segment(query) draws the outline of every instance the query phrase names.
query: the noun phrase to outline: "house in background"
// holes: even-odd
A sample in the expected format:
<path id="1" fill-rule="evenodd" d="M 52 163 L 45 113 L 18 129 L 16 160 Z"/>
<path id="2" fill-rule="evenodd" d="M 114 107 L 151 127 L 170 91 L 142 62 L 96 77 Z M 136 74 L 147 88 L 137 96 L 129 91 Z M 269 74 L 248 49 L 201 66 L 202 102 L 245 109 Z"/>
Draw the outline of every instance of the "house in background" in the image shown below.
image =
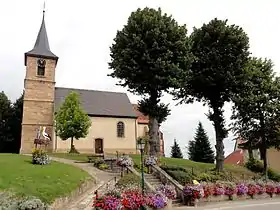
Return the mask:
<path id="1" fill-rule="evenodd" d="M 247 142 L 247 141 L 241 138 L 238 138 L 236 141 L 234 148 L 234 151 L 225 158 L 224 162 L 225 164 L 244 165 L 249 159 L 249 155 L 248 150 L 240 148 L 239 146 Z M 280 158 L 280 151 L 276 150 L 278 149 L 271 148 L 267 150 L 267 155 L 268 163 L 269 167 L 270 167 L 280 172 L 280 166 L 279 162 Z M 253 157 L 258 160 L 262 159 L 261 158 L 260 153 L 258 149 L 254 149 L 256 150 L 253 150 Z"/>
<path id="2" fill-rule="evenodd" d="M 137 137 L 139 137 L 148 136 L 148 132 L 149 130 L 148 125 L 149 121 L 149 117 L 144 115 L 144 114 L 139 111 L 139 108 L 137 104 L 133 104 L 133 107 L 136 113 L 137 117 L 138 129 L 138 133 Z M 158 133 L 160 141 L 160 154 L 161 156 L 165 156 L 164 149 L 164 139 L 163 134 L 159 129 Z"/>

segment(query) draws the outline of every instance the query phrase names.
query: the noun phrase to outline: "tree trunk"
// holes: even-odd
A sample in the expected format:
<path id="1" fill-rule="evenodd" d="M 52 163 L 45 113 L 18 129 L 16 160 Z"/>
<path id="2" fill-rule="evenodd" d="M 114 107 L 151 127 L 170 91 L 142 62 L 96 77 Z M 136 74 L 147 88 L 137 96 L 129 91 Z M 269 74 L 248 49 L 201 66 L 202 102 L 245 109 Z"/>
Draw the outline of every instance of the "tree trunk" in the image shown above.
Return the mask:
<path id="1" fill-rule="evenodd" d="M 157 120 L 156 116 L 151 116 L 154 114 L 150 115 L 149 116 L 149 140 L 150 144 L 149 153 L 150 156 L 157 156 L 159 155 L 159 151 L 160 145 L 158 132 L 159 128 L 158 120 Z M 153 111 L 156 110 L 157 105 L 158 101 L 158 92 L 153 90 L 152 90 L 150 94 L 150 96 L 149 100 L 152 107 L 150 107 Z"/>
<path id="2" fill-rule="evenodd" d="M 156 118 L 151 116 L 149 119 L 149 150 L 149 155 L 152 156 L 158 156 L 159 151 L 158 150 L 158 144 L 159 140 L 158 135 L 158 123 Z"/>
<path id="3" fill-rule="evenodd" d="M 224 144 L 223 142 L 225 134 L 224 133 L 224 128 L 222 127 L 223 119 L 222 113 L 219 109 L 218 107 L 213 107 L 213 116 L 212 120 L 214 124 L 216 139 L 216 146 L 215 144 L 216 152 L 216 170 L 219 172 L 223 171 L 224 167 Z"/>
<path id="4" fill-rule="evenodd" d="M 254 159 L 252 147 L 251 149 L 250 147 L 248 148 L 249 160 L 253 160 Z"/>
<path id="5" fill-rule="evenodd" d="M 71 145 L 69 153 L 77 153 L 77 152 L 74 146 L 74 137 L 71 137 Z"/>
<path id="6" fill-rule="evenodd" d="M 267 161 L 267 148 L 265 132 L 265 125 L 264 116 L 261 110 L 260 104 L 259 106 L 259 111 L 260 123 L 261 139 L 262 140 L 261 145 L 261 154 L 262 154 L 264 170 L 263 171 L 265 178 L 267 179 L 268 164 Z"/>
<path id="7" fill-rule="evenodd" d="M 71 138 L 71 148 L 73 148 L 74 147 L 73 138 L 72 136 Z"/>

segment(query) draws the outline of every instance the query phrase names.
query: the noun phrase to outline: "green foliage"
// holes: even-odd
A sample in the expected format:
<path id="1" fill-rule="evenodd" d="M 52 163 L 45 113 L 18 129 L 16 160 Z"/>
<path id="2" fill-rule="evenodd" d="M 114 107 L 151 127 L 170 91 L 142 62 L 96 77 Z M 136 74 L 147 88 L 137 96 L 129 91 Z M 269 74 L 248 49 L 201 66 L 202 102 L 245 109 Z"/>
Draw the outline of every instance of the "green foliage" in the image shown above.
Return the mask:
<path id="1" fill-rule="evenodd" d="M 174 170 L 176 171 L 166 171 L 171 177 L 183 185 L 187 184 L 192 183 L 193 178 L 191 174 L 189 173 L 185 173 L 187 172 L 176 170 L 178 171 Z"/>
<path id="2" fill-rule="evenodd" d="M 253 159 L 252 159 L 247 162 L 246 161 L 245 167 L 254 172 L 259 173 L 263 173 L 264 169 L 263 163 L 261 161 Z M 279 182 L 280 180 L 280 174 L 273 170 L 272 168 L 268 168 L 267 173 L 268 178 L 271 180 Z"/>
<path id="3" fill-rule="evenodd" d="M 11 129 L 10 120 L 12 116 L 13 112 L 12 111 L 12 105 L 10 101 L 4 92 L 0 92 L 0 152 L 5 152 L 1 150 L 7 147 L 7 144 L 12 141 Z"/>
<path id="4" fill-rule="evenodd" d="M 161 165 L 161 168 L 166 171 L 181 171 L 186 173 L 190 173 L 188 172 L 190 171 L 182 167 L 171 165 Z"/>
<path id="5" fill-rule="evenodd" d="M 151 103 L 152 101 L 148 99 L 143 99 L 138 102 L 139 106 L 139 111 L 143 113 L 145 115 L 152 116 L 156 117 L 159 125 L 167 119 L 167 116 L 169 116 L 171 111 L 168 107 L 169 103 L 168 105 L 162 104 L 164 103 L 156 104 Z"/>
<path id="6" fill-rule="evenodd" d="M 104 164 L 105 164 L 105 160 L 101 158 L 98 158 L 93 160 L 93 164 L 95 167 L 99 167 L 99 165 Z"/>
<path id="7" fill-rule="evenodd" d="M 12 107 L 13 113 L 12 117 L 10 121 L 11 127 L 11 132 L 13 140 L 13 141 L 10 147 L 12 152 L 15 153 L 19 153 L 21 142 L 21 131 L 22 125 L 23 107 L 23 101 L 24 93 L 22 93 L 22 95 L 14 102 Z"/>
<path id="8" fill-rule="evenodd" d="M 127 187 L 129 185 L 138 185 L 140 182 L 140 178 L 134 174 L 133 173 L 130 173 L 126 174 L 122 177 L 121 178 L 117 183 L 116 186 L 119 187 Z"/>
<path id="9" fill-rule="evenodd" d="M 174 140 L 174 144 L 171 148 L 171 157 L 174 158 L 183 158 L 183 157 L 180 147 L 176 141 L 177 140 Z"/>
<path id="10" fill-rule="evenodd" d="M 34 149 L 32 152 L 32 162 L 33 164 L 46 165 L 50 163 L 49 157 L 46 152 L 47 151 L 45 151 L 41 149 Z"/>
<path id="11" fill-rule="evenodd" d="M 0 154 L 0 176 L 2 181 L 0 183 L 0 191 L 9 191 L 14 192 L 16 196 L 23 197 L 35 197 L 41 200 L 45 203 L 51 204 L 56 198 L 61 197 L 67 195 L 71 193 L 76 189 L 85 181 L 91 178 L 88 173 L 81 169 L 67 164 L 57 163 L 59 162 L 54 161 L 50 164 L 43 167 L 37 166 L 35 167 L 31 162 L 31 157 L 14 154 Z M 0 198 L 1 201 L 1 195 Z"/>
<path id="12" fill-rule="evenodd" d="M 273 146 L 279 148 L 280 144 L 280 140 L 279 138 L 280 134 L 279 130 L 280 126 L 280 82 L 279 78 L 275 76 L 273 69 L 273 65 L 271 60 L 254 58 L 251 58 L 245 70 L 246 83 L 242 84 L 240 92 L 234 95 L 233 100 L 234 103 L 232 119 L 235 120 L 233 127 L 235 132 L 245 139 L 249 141 L 248 145 L 252 147 L 260 148 L 261 156 L 264 161 L 264 171 L 267 172 L 267 166 L 266 149 Z"/>
<path id="13" fill-rule="evenodd" d="M 13 194 L 9 192 L 0 192 L 0 209 L 7 210 L 35 210 L 33 209 L 40 210 L 47 210 L 49 209 L 48 205 L 44 204 L 40 199 L 34 198 L 23 198 L 16 196 Z"/>
<path id="14" fill-rule="evenodd" d="M 206 132 L 205 131 L 203 127 L 201 122 L 199 122 L 194 139 L 194 141 L 190 141 L 188 150 L 189 158 L 190 160 L 198 162 L 210 163 L 214 163 L 214 151 L 212 150 L 210 142 Z"/>
<path id="15" fill-rule="evenodd" d="M 188 156 L 189 160 L 194 160 L 195 156 L 195 143 L 192 139 L 191 141 L 189 141 L 187 149 L 188 149 Z"/>
<path id="16" fill-rule="evenodd" d="M 63 140 L 67 140 L 67 139 L 71 138 L 71 145 L 70 152 L 78 152 L 75 149 L 73 141 L 74 137 L 76 139 L 87 137 L 88 131 L 89 127 L 90 129 L 91 123 L 90 119 L 87 114 L 82 108 L 79 99 L 79 95 L 75 92 L 71 92 L 65 99 L 64 103 L 61 105 L 58 111 L 55 116 L 56 124 L 56 132 L 59 137 Z"/>
<path id="17" fill-rule="evenodd" d="M 131 13 L 126 24 L 122 30 L 117 32 L 114 43 L 110 49 L 112 61 L 108 65 L 115 71 L 109 75 L 111 76 L 120 79 L 120 85 L 130 88 L 129 90 L 141 95 L 146 94 L 150 94 L 153 90 L 157 92 L 168 90 L 171 87 L 177 86 L 177 80 L 184 74 L 183 69 L 190 65 L 189 45 L 187 35 L 187 30 L 185 26 L 179 26 L 178 24 L 172 17 L 162 13 L 161 9 L 156 10 L 148 8 L 143 8 Z"/>
<path id="18" fill-rule="evenodd" d="M 134 168 L 139 172 L 141 172 L 141 164 L 135 164 L 134 162 Z M 144 166 L 144 173 L 148 173 L 149 169 L 148 171 L 148 167 Z"/>
<path id="19" fill-rule="evenodd" d="M 105 164 L 102 164 L 98 165 L 98 168 L 102 170 L 110 169 L 109 168 L 109 166 L 108 165 L 104 163 Z"/>
<path id="20" fill-rule="evenodd" d="M 192 65 L 187 77 L 184 77 L 184 81 L 175 96 L 183 102 L 189 103 L 195 101 L 193 100 L 201 101 L 208 105 L 210 109 L 208 117 L 214 124 L 216 135 L 216 170 L 223 170 L 224 150 L 223 140 L 227 135 L 227 131 L 225 127 L 225 120 L 223 114 L 223 107 L 225 102 L 229 102 L 233 93 L 237 92 L 239 89 L 239 84 L 243 82 L 244 67 L 246 66 L 249 54 L 249 39 L 243 29 L 235 25 L 228 25 L 226 20 L 219 20 L 215 18 L 207 24 L 203 24 L 202 28 L 194 28 L 194 30 L 190 37 L 192 42 L 191 51 L 196 60 Z"/>
<path id="21" fill-rule="evenodd" d="M 161 9 L 156 10 L 148 8 L 143 8 L 131 13 L 126 24 L 122 30 L 118 31 L 113 44 L 110 49 L 112 61 L 108 64 L 113 71 L 109 76 L 119 79 L 119 85 L 126 87 L 133 93 L 143 96 L 140 105 L 142 111 L 150 117 L 149 129 L 150 143 L 150 155 L 157 155 L 159 152 L 158 124 L 165 120 L 169 112 L 167 106 L 163 104 L 158 104 L 164 91 L 168 92 L 172 88 L 178 87 L 179 82 L 185 75 L 184 69 L 189 68 L 192 60 L 192 56 L 189 52 L 189 42 L 187 36 L 187 30 L 185 26 L 180 26 L 172 17 L 162 13 Z"/>
<path id="22" fill-rule="evenodd" d="M 260 161 L 253 159 L 250 160 L 245 163 L 245 167 L 254 172 L 258 173 L 262 173 L 263 171 L 263 163 Z"/>
<path id="23" fill-rule="evenodd" d="M 9 153 L 18 153 L 20 148 L 21 134 L 22 110 L 23 108 L 23 94 L 17 99 L 15 103 L 12 104 L 7 97 L 4 92 L 0 92 L 0 152 Z"/>
<path id="24" fill-rule="evenodd" d="M 184 159 L 174 158 L 161 157 L 160 160 L 160 166 L 164 171 L 170 170 L 175 171 L 173 170 L 178 170 L 193 174 L 195 176 L 199 175 L 201 173 L 210 173 L 215 175 L 220 174 L 221 174 L 220 179 L 223 180 L 248 180 L 257 177 L 259 177 L 259 175 L 247 169 L 247 168 L 235 165 L 225 165 L 225 170 L 222 172 L 216 172 L 215 169 L 215 165 L 210 163 L 204 163 L 196 162 Z M 131 155 L 129 156 L 133 159 L 134 163 L 140 163 L 140 155 Z"/>

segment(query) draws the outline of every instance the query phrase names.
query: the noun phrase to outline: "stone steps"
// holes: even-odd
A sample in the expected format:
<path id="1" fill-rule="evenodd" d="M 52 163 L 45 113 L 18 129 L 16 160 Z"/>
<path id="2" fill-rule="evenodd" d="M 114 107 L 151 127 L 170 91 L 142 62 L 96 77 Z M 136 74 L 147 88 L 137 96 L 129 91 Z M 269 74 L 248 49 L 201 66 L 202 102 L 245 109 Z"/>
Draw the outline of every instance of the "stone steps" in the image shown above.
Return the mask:
<path id="1" fill-rule="evenodd" d="M 156 177 L 151 174 L 145 174 L 144 176 L 148 183 L 150 183 L 152 186 L 157 187 L 157 186 L 162 184 L 162 183 L 159 178 Z"/>
<path id="2" fill-rule="evenodd" d="M 152 174 L 145 174 L 145 176 L 144 174 L 145 178 L 147 181 L 148 182 L 153 186 L 156 187 L 162 184 L 161 180 Z M 173 208 L 183 206 L 182 202 L 183 201 L 179 198 L 172 200 L 172 207 L 175 207 Z"/>

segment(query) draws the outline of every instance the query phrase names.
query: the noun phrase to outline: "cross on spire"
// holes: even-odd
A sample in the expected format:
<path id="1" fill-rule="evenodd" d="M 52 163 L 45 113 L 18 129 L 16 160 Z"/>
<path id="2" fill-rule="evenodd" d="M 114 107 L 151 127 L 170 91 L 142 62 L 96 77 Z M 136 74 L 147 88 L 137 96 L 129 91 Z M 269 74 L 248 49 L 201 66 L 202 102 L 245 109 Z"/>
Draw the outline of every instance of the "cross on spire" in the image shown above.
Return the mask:
<path id="1" fill-rule="evenodd" d="M 57 62 L 58 58 L 55 54 L 54 54 L 51 52 L 48 39 L 45 23 L 44 17 L 45 13 L 45 3 L 44 1 L 43 13 L 43 17 L 40 29 L 33 49 L 25 53 L 25 66 L 26 64 L 26 58 L 27 56 L 38 57 L 44 57 L 56 60 Z"/>

